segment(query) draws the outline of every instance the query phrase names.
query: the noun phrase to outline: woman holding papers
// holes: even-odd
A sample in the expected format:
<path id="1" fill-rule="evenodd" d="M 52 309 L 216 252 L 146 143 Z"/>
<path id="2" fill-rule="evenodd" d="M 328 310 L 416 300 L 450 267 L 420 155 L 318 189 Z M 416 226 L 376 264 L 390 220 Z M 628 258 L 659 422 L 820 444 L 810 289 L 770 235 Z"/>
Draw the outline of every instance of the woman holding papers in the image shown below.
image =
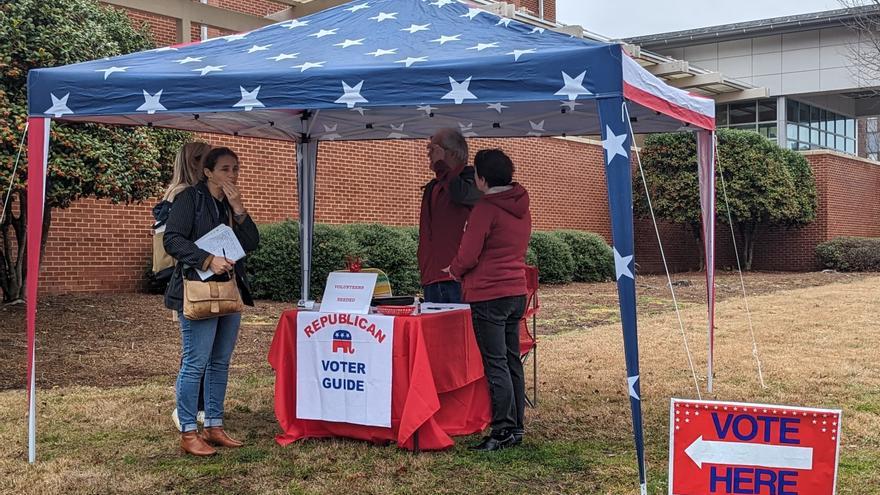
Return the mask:
<path id="1" fill-rule="evenodd" d="M 171 206 L 176 196 L 190 186 L 194 185 L 204 179 L 203 166 L 203 157 L 212 149 L 211 145 L 201 142 L 190 142 L 182 146 L 178 151 L 174 163 L 172 179 L 161 201 L 152 210 L 155 221 L 153 226 L 154 236 L 153 271 L 156 275 L 157 280 L 170 280 L 175 270 L 176 260 L 166 253 L 163 244 L 165 225 L 168 219 Z M 197 421 L 204 422 L 204 398 L 200 389 L 198 404 L 199 415 Z M 171 416 L 177 430 L 181 430 L 177 407 L 172 410 Z M 178 321 L 177 311 L 173 310 L 173 321 Z"/>
<path id="2" fill-rule="evenodd" d="M 476 185 L 484 193 L 471 212 L 456 256 L 446 270 L 456 279 L 462 281 L 462 301 L 470 303 L 476 339 L 481 352 L 492 405 L 491 434 L 471 449 L 483 451 L 492 451 L 519 444 L 522 440 L 525 399 L 524 375 L 519 352 L 519 328 L 526 304 L 525 256 L 531 232 L 531 221 L 528 192 L 520 185 L 512 181 L 514 168 L 511 160 L 500 149 L 480 150 L 475 157 Z"/>
<path id="3" fill-rule="evenodd" d="M 216 451 L 210 446 L 238 447 L 243 444 L 227 436 L 223 428 L 224 403 L 228 377 L 229 363 L 237 338 L 241 315 L 237 313 L 199 320 L 189 320 L 183 314 L 183 279 L 199 280 L 198 270 L 210 272 L 211 276 L 208 280 L 225 281 L 234 276 L 244 303 L 252 306 L 253 302 L 246 277 L 244 259 L 234 261 L 222 255 L 214 255 L 196 245 L 197 241 L 220 225 L 231 225 L 236 239 L 245 253 L 255 250 L 259 243 L 259 234 L 256 226 L 248 214 L 237 186 L 240 165 L 237 155 L 228 148 L 222 147 L 211 150 L 204 158 L 204 180 L 178 194 L 171 209 L 164 237 L 164 249 L 179 262 L 165 293 L 165 303 L 168 308 L 177 310 L 181 315 L 182 364 L 176 383 L 177 405 L 181 426 L 181 446 L 185 452 L 198 456 L 213 455 Z M 196 416 L 199 387 L 204 376 L 205 419 L 203 436 L 198 435 Z M 238 246 L 231 246 L 224 251 L 237 250 Z"/>

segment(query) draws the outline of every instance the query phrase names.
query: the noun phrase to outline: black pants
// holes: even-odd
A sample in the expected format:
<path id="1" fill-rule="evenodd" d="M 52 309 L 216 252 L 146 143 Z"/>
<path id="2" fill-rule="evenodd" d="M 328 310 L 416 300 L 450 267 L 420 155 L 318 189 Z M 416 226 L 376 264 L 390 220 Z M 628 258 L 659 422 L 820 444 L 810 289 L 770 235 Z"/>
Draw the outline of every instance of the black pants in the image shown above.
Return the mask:
<path id="1" fill-rule="evenodd" d="M 520 321 L 524 313 L 527 298 L 523 295 L 507 297 L 481 302 L 471 303 L 472 316 L 477 342 L 481 352 L 485 373 L 488 382 L 492 409 L 492 419 L 491 426 L 493 433 L 505 429 L 523 429 L 525 402 L 525 391 L 524 374 L 519 351 L 519 337 Z"/>

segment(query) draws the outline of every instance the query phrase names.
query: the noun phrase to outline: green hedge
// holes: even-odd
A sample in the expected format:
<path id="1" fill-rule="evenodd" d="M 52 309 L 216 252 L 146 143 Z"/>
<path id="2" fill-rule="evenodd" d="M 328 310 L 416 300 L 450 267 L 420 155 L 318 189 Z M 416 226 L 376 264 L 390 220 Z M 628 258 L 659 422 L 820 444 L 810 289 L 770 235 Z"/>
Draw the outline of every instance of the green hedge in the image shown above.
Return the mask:
<path id="1" fill-rule="evenodd" d="M 317 299 L 321 295 L 329 272 L 345 268 L 346 256 L 360 256 L 364 267 L 379 267 L 388 274 L 394 293 L 402 295 L 419 293 L 420 279 L 417 262 L 418 229 L 414 227 L 391 227 L 378 224 L 355 224 L 338 226 L 315 224 L 310 297 Z M 567 283 L 573 281 L 605 281 L 613 278 L 614 268 L 612 251 L 599 235 L 578 231 L 565 230 L 549 232 L 533 232 L 526 255 L 526 263 L 538 267 L 541 284 Z M 248 257 L 248 271 L 254 296 L 258 298 L 285 301 L 299 300 L 301 287 L 299 233 L 299 223 L 289 220 L 279 223 L 260 226 L 261 246 Z"/>
<path id="2" fill-rule="evenodd" d="M 388 275 L 393 293 L 400 295 L 410 295 L 418 293 L 420 289 L 420 278 L 417 260 L 417 230 L 414 238 L 411 227 L 391 227 L 379 224 L 353 224 L 334 227 L 345 231 L 349 234 L 358 248 L 354 253 L 360 256 L 364 267 L 370 267 L 382 269 Z"/>
<path id="3" fill-rule="evenodd" d="M 569 247 L 573 257 L 574 264 L 573 281 L 578 282 L 600 282 L 613 279 L 615 267 L 612 249 L 607 245 L 602 237 L 594 233 L 572 230 L 560 230 L 552 232 L 561 238 Z"/>
<path id="4" fill-rule="evenodd" d="M 301 290 L 299 223 L 294 221 L 286 221 L 278 224 L 269 224 L 260 226 L 261 242 L 259 249 L 250 255 L 248 259 L 249 280 L 255 297 L 285 301 L 295 301 L 299 299 Z M 310 294 L 313 299 L 322 293 L 327 276 L 330 272 L 344 268 L 346 256 L 357 252 L 358 247 L 347 232 L 329 225 L 317 224 L 313 235 L 312 270 L 310 281 Z"/>
<path id="5" fill-rule="evenodd" d="M 310 298 L 317 299 L 322 294 L 328 273 L 345 268 L 346 257 L 352 255 L 361 256 L 364 267 L 375 267 L 383 269 L 389 276 L 393 291 L 397 294 L 416 294 L 419 289 L 419 276 L 416 258 L 417 243 L 405 228 L 358 224 L 342 226 L 316 224 L 313 240 L 312 273 L 310 279 Z M 260 225 L 261 241 L 260 248 L 248 257 L 248 271 L 254 297 L 284 301 L 297 301 L 300 297 L 301 286 L 300 263 L 299 228 L 298 222 L 288 220 L 277 224 Z"/>
<path id="6" fill-rule="evenodd" d="M 567 243 L 559 236 L 551 232 L 533 232 L 528 246 L 534 252 L 534 265 L 538 267 L 540 284 L 564 284 L 572 281 L 575 268 L 575 264 L 571 249 Z"/>
<path id="7" fill-rule="evenodd" d="M 841 271 L 880 271 L 880 238 L 844 237 L 839 237 L 817 246 L 816 251 L 818 257 L 825 267 Z"/>

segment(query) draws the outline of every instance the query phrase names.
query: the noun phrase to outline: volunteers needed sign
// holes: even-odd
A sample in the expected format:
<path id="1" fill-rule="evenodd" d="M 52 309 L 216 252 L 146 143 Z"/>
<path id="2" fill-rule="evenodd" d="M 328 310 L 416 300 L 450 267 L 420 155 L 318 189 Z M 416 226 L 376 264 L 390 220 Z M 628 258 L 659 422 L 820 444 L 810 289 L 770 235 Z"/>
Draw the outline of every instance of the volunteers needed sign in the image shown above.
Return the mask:
<path id="1" fill-rule="evenodd" d="M 297 418 L 341 422 L 364 425 L 391 427 L 391 406 L 393 317 L 380 315 L 360 315 L 339 313 L 298 312 L 297 317 L 297 391 L 296 404 Z"/>
<path id="2" fill-rule="evenodd" d="M 831 495 L 835 493 L 840 431 L 841 411 L 769 405 L 671 399 L 670 415 L 669 493 L 676 495 L 748 494 L 753 495 Z"/>

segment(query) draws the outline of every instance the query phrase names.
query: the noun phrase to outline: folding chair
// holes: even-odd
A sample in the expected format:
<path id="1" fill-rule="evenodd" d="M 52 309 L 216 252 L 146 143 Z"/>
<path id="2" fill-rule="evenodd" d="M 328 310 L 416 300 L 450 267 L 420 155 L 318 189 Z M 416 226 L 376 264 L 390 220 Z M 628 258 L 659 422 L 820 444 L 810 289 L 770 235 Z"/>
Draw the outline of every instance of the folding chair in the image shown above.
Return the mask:
<path id="1" fill-rule="evenodd" d="M 526 395 L 526 403 L 531 407 L 536 407 L 538 386 L 537 375 L 537 358 L 536 319 L 540 306 L 538 296 L 538 271 L 537 267 L 527 265 L 525 271 L 527 291 L 526 309 L 520 323 L 520 332 L 519 339 L 521 360 L 524 368 L 530 357 L 532 362 L 532 398 Z"/>

